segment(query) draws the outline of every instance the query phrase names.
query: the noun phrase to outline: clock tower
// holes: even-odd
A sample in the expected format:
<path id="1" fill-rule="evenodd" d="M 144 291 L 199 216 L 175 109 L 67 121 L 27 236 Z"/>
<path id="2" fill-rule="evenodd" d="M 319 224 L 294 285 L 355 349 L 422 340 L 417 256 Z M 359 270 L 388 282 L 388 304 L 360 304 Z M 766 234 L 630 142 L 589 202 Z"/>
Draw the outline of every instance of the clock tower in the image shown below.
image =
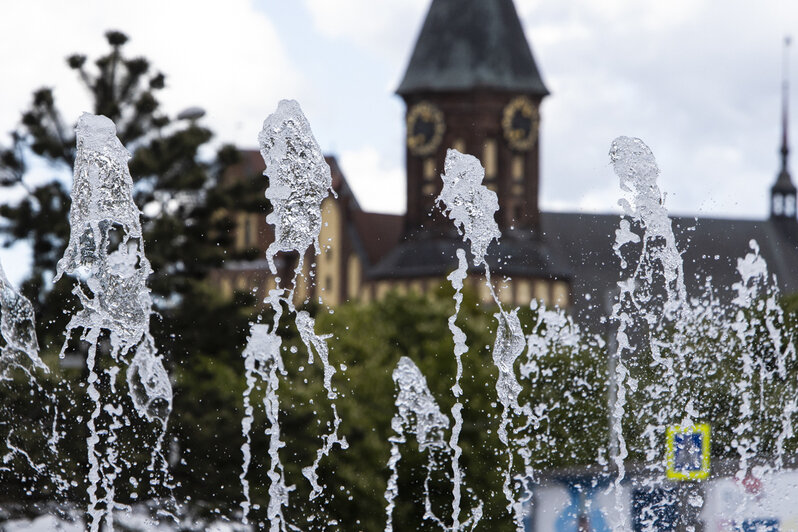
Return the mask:
<path id="1" fill-rule="evenodd" d="M 496 219 L 502 232 L 507 237 L 528 238 L 538 233 L 540 218 L 538 204 L 540 103 L 548 93 L 529 47 L 512 0 L 433 0 L 418 38 L 403 79 L 397 91 L 406 103 L 406 132 L 407 206 L 405 233 L 409 238 L 431 231 L 436 234 L 452 228 L 433 205 L 440 189 L 446 149 L 451 148 L 479 157 L 485 169 L 485 184 L 498 194 L 500 209 Z"/>

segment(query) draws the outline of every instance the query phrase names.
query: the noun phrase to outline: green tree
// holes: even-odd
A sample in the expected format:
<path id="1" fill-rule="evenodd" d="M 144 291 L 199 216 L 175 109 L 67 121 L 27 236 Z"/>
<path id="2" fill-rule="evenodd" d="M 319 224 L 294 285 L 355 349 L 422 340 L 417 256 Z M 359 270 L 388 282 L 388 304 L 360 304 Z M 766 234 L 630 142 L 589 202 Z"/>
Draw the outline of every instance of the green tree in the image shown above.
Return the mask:
<path id="1" fill-rule="evenodd" d="M 454 399 L 451 390 L 455 374 L 454 345 L 447 321 L 454 310 L 451 288 L 423 295 L 388 294 L 383 300 L 369 303 L 348 303 L 317 315 L 317 333 L 329 334 L 330 360 L 339 370 L 333 382 L 340 394 L 337 404 L 342 420 L 341 431 L 350 445 L 346 451 L 337 448 L 321 462 L 320 479 L 332 501 L 327 508 L 307 499 L 309 490 L 300 468 L 310 464 L 332 419 L 319 365 L 311 365 L 294 330 L 282 330 L 286 375 L 279 389 L 284 450 L 281 455 L 287 471 L 287 483 L 296 485 L 287 514 L 295 525 L 321 531 L 330 519 L 349 529 L 383 531 L 385 524 L 385 494 L 396 389 L 391 375 L 401 356 L 408 356 L 418 365 L 443 413 L 450 417 Z M 540 424 L 517 434 L 530 436 L 535 470 L 596 463 L 598 450 L 606 447 L 608 415 L 606 405 L 606 359 L 590 339 L 576 345 L 559 344 L 534 361 L 541 371 L 530 370 L 522 381 L 521 402 L 528 402 L 541 413 Z M 514 530 L 502 491 L 505 453 L 497 435 L 501 414 L 495 389 L 497 373 L 491 354 L 496 333 L 495 307 L 479 304 L 475 294 L 467 291 L 457 323 L 466 334 L 469 351 L 464 355 L 463 398 L 464 426 L 459 440 L 464 452 L 460 461 L 467 485 L 485 505 L 481 529 Z M 393 521 L 403 530 L 437 530 L 437 525 L 423 519 L 423 487 L 426 457 L 419 453 L 414 435 L 408 435 L 408 442 L 401 446 L 402 459 L 399 464 L 399 495 Z M 250 472 L 253 501 L 262 508 L 252 516 L 264 520 L 269 486 L 267 444 L 263 414 L 259 411 L 253 426 L 253 462 Z M 442 456 L 444 467 L 434 472 L 431 490 L 434 512 L 446 522 L 451 514 L 450 456 Z M 519 316 L 527 334 L 534 332 L 540 314 L 523 308 Z M 474 506 L 469 493 L 463 492 L 464 507 Z M 522 354 L 516 368 L 517 374 L 529 360 Z M 315 524 L 307 521 L 309 515 L 317 516 Z M 513 418 L 515 428 L 525 420 Z"/>
<path id="2" fill-rule="evenodd" d="M 643 465 L 663 467 L 665 456 L 665 429 L 667 425 L 680 424 L 689 411 L 693 417 L 692 421 L 711 424 L 712 460 L 727 460 L 736 463 L 739 459 L 738 443 L 754 441 L 754 462 L 772 463 L 780 453 L 785 457 L 796 453 L 798 441 L 784 423 L 795 424 L 796 378 L 798 370 L 795 347 L 798 318 L 798 298 L 794 295 L 781 298 L 777 303 L 776 295 L 768 289 L 747 308 L 724 307 L 709 305 L 694 307 L 691 321 L 660 328 L 652 333 L 651 343 L 659 348 L 655 358 L 649 347 L 639 350 L 634 359 L 627 361 L 627 367 L 636 386 L 630 387 L 624 427 L 631 460 Z M 748 405 L 743 404 L 747 393 Z"/>

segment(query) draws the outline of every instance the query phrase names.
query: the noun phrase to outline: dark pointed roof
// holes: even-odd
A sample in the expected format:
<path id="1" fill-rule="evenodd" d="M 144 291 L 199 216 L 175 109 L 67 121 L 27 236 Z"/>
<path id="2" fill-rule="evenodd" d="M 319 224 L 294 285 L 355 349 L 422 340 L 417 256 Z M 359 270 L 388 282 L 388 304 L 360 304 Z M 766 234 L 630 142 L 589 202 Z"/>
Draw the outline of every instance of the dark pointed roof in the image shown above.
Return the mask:
<path id="1" fill-rule="evenodd" d="M 792 194 L 796 194 L 798 190 L 793 183 L 789 171 L 785 168 L 783 168 L 778 175 L 777 180 L 771 188 L 771 193 Z"/>
<path id="2" fill-rule="evenodd" d="M 548 94 L 526 39 L 512 0 L 433 0 L 428 12 L 403 79 L 397 91 L 399 95 L 427 91 L 456 91 L 484 88 L 523 92 L 544 96 Z"/>

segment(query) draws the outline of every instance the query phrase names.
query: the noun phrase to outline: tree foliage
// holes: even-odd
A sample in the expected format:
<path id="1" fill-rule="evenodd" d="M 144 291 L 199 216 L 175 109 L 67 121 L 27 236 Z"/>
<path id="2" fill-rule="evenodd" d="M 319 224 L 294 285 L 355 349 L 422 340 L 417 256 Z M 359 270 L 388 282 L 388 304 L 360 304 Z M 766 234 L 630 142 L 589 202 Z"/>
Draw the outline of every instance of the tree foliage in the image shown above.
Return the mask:
<path id="1" fill-rule="evenodd" d="M 713 461 L 726 461 L 735 471 L 742 455 L 749 453 L 748 466 L 776 464 L 779 459 L 785 460 L 798 451 L 798 441 L 793 432 L 798 403 L 798 359 L 796 353 L 798 314 L 795 295 L 779 298 L 770 288 L 746 308 L 705 304 L 693 307 L 702 311 L 691 322 L 660 329 L 652 334 L 650 342 L 658 348 L 656 354 L 649 348 L 640 349 L 636 357 L 626 363 L 633 380 L 624 424 L 631 461 L 654 468 L 665 468 L 665 426 L 683 424 L 686 419 L 693 423 L 708 423 L 711 428 L 711 456 Z"/>
<path id="2" fill-rule="evenodd" d="M 196 408 L 198 396 L 181 385 L 206 382 L 208 360 L 234 368 L 246 333 L 246 324 L 253 307 L 217 297 L 205 282 L 208 273 L 236 254 L 228 251 L 232 222 L 227 212 L 243 205 L 223 186 L 221 177 L 228 167 L 237 162 L 237 149 L 223 145 L 214 156 L 208 145 L 213 135 L 197 118 L 172 119 L 160 108 L 159 95 L 166 87 L 165 75 L 154 70 L 146 58 L 129 57 L 125 52 L 126 35 L 111 30 L 105 35 L 110 51 L 90 63 L 84 55 L 72 55 L 66 59 L 90 97 L 93 113 L 105 115 L 116 123 L 119 138 L 132 154 L 129 164 L 134 182 L 134 199 L 143 213 L 145 252 L 155 272 L 149 281 L 157 313 L 151 323 L 155 340 L 176 378 L 175 411 Z M 26 241 L 32 252 L 32 271 L 20 288 L 34 305 L 42 356 L 53 371 L 50 375 L 40 377 L 41 387 L 31 389 L 24 374 L 18 384 L 4 389 L 7 418 L 39 434 L 28 441 L 43 441 L 41 458 L 45 460 L 48 445 L 43 439 L 55 421 L 61 437 L 59 446 L 69 478 L 85 479 L 87 470 L 85 454 L 85 421 L 88 417 L 84 370 L 68 368 L 72 360 L 60 361 L 57 356 L 65 340 L 62 332 L 77 303 L 72 293 L 74 281 L 64 276 L 56 285 L 51 282 L 68 239 L 70 198 L 67 181 L 76 156 L 75 135 L 72 124 L 78 117 L 65 117 L 58 107 L 54 88 L 37 89 L 8 146 L 0 148 L 0 187 L 24 193 L 19 201 L 0 205 L 1 230 L 4 246 Z M 44 499 L 55 492 L 46 475 L 35 472 L 8 480 L 4 494 L 12 499 L 23 494 Z M 190 436 L 194 433 L 185 424 L 174 423 L 174 435 L 191 445 L 199 465 L 213 454 Z M 59 498 L 80 502 L 86 494 L 82 480 L 59 494 Z M 30 169 L 50 168 L 51 180 L 32 182 Z M 71 338 L 67 352 L 85 356 L 85 347 L 78 338 Z M 152 433 L 152 428 L 131 419 L 130 435 Z M 19 471 L 27 471 L 23 455 L 11 453 Z M 27 404 L 14 399 L 19 394 L 37 398 Z M 243 206 L 264 212 L 264 201 Z M 163 495 L 162 490 L 141 493 L 142 497 Z M 138 478 L 147 477 L 132 466 L 131 473 Z M 120 497 L 135 491 L 128 488 L 120 490 Z M 39 419 L 38 423 L 25 424 L 31 418 Z M 132 445 L 142 447 L 134 436 Z"/>
<path id="3" fill-rule="evenodd" d="M 181 304 L 183 298 L 201 293 L 207 272 L 220 266 L 225 258 L 233 222 L 224 213 L 235 205 L 235 200 L 219 182 L 225 169 L 236 162 L 237 151 L 229 146 L 222 146 L 216 156 L 207 161 L 208 143 L 214 134 L 195 119 L 172 119 L 161 110 L 158 96 L 167 85 L 164 74 L 153 70 L 146 58 L 126 56 L 124 47 L 128 37 L 115 30 L 105 33 L 110 51 L 94 61 L 91 69 L 85 55 L 70 55 L 67 61 L 90 96 L 94 114 L 103 114 L 115 122 L 119 138 L 132 154 L 129 164 L 135 184 L 134 199 L 144 213 L 143 222 L 146 253 L 156 273 L 150 283 L 158 310 L 163 313 L 197 312 L 197 308 Z M 31 105 L 22 115 L 20 124 L 11 135 L 11 145 L 0 150 L 0 185 L 28 191 L 19 202 L 0 206 L 1 230 L 6 247 L 22 240 L 30 244 L 32 252 L 32 271 L 21 290 L 33 301 L 41 324 L 40 334 L 46 347 L 53 349 L 60 344 L 59 335 L 66 318 L 62 310 L 71 308 L 71 280 L 65 279 L 53 287 L 50 282 L 69 235 L 68 217 L 70 198 L 64 176 L 70 174 L 75 157 L 75 134 L 70 120 L 65 119 L 58 107 L 53 88 L 43 88 L 34 92 Z M 29 185 L 29 170 L 37 161 L 40 166 L 46 162 L 53 170 L 53 179 L 42 184 Z M 263 212 L 265 201 L 250 207 Z"/>
<path id="4" fill-rule="evenodd" d="M 287 514 L 296 525 L 314 530 L 324 528 L 307 522 L 307 516 L 314 515 L 324 523 L 331 519 L 359 530 L 382 530 L 385 525 L 385 495 L 396 389 L 391 375 L 401 356 L 408 356 L 418 365 L 443 413 L 450 418 L 454 397 L 451 391 L 456 371 L 453 342 L 447 319 L 454 311 L 451 288 L 422 295 L 390 294 L 379 302 L 348 303 L 317 315 L 317 331 L 330 334 L 330 360 L 339 370 L 333 382 L 341 396 L 336 402 L 342 419 L 341 431 L 350 445 L 346 451 L 337 449 L 321 463 L 320 477 L 333 501 L 328 507 L 307 501 L 308 487 L 300 469 L 311 463 L 332 418 L 319 366 L 309 364 L 304 348 L 290 328 L 280 332 L 284 337 L 285 384 L 280 385 L 281 420 L 286 446 L 282 457 L 287 466 L 287 482 L 297 485 Z M 531 436 L 535 470 L 593 463 L 606 440 L 606 358 L 588 341 L 578 347 L 560 346 L 535 361 L 543 371 L 522 379 L 521 403 L 528 402 L 542 414 L 540 423 L 516 434 Z M 503 467 L 507 458 L 497 434 L 502 410 L 496 395 L 497 370 L 491 356 L 496 332 L 495 306 L 480 304 L 473 293 L 467 292 L 457 323 L 466 334 L 469 350 L 463 357 L 463 429 L 459 440 L 464 452 L 460 462 L 469 491 L 463 490 L 464 506 L 472 506 L 474 496 L 485 503 L 483 525 L 492 530 L 514 530 L 502 493 Z M 401 446 L 402 459 L 399 464 L 399 496 L 393 518 L 399 529 L 434 530 L 438 527 L 424 517 L 423 491 L 426 457 L 419 452 L 413 435 L 408 435 L 408 442 Z M 253 434 L 254 459 L 251 476 L 254 500 L 265 510 L 268 490 L 265 418 L 256 418 Z M 450 521 L 452 491 L 450 457 L 444 456 L 445 468 L 434 472 L 431 492 L 434 512 L 445 521 Z M 526 333 L 532 333 L 538 322 L 538 313 L 527 308 L 519 313 Z M 513 417 L 513 427 L 520 427 L 525 420 Z M 516 366 L 516 373 L 527 360 L 523 355 Z M 521 459 L 515 454 L 516 474 Z"/>

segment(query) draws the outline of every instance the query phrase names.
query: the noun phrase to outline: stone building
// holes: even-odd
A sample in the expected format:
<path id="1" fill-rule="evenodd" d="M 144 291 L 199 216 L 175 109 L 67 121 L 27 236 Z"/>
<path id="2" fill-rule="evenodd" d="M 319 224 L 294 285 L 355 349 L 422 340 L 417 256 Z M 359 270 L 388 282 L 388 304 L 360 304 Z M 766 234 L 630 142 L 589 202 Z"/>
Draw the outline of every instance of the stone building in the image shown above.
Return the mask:
<path id="1" fill-rule="evenodd" d="M 500 299 L 510 305 L 527 305 L 532 299 L 571 309 L 580 321 L 590 322 L 603 313 L 619 277 L 620 263 L 611 248 L 619 215 L 539 211 L 541 103 L 549 94 L 522 29 L 512 0 L 432 0 L 404 76 L 396 92 L 406 103 L 406 161 L 407 211 L 403 216 L 369 213 L 361 209 L 334 157 L 328 158 L 338 199 L 329 198 L 322 204 L 325 222 L 320 238 L 322 255 L 305 260 L 306 271 L 315 282 L 297 286 L 297 299 L 319 298 L 329 306 L 351 299 L 368 300 L 381 297 L 390 290 L 423 292 L 440 285 L 455 266 L 455 250 L 464 244 L 434 203 L 442 184 L 440 177 L 447 148 L 478 156 L 485 169 L 486 185 L 498 194 L 500 208 L 496 218 L 503 236 L 489 251 L 489 261 Z M 736 278 L 736 258 L 748 252 L 750 240 L 755 239 L 785 293 L 798 292 L 798 223 L 796 219 L 796 189 L 789 173 L 786 105 L 785 101 L 780 170 L 772 190 L 771 217 L 760 221 L 683 217 L 673 219 L 677 240 L 684 249 L 685 273 L 689 291 L 698 292 L 705 276 L 712 275 L 716 286 L 730 287 Z M 227 264 L 226 270 L 214 273 L 215 279 L 225 292 L 272 286 L 263 260 Z M 264 250 L 271 236 L 262 215 L 237 214 L 236 247 Z M 264 167 L 258 151 L 246 151 L 232 178 L 258 178 Z M 469 280 L 485 300 L 490 296 L 478 271 Z"/>

